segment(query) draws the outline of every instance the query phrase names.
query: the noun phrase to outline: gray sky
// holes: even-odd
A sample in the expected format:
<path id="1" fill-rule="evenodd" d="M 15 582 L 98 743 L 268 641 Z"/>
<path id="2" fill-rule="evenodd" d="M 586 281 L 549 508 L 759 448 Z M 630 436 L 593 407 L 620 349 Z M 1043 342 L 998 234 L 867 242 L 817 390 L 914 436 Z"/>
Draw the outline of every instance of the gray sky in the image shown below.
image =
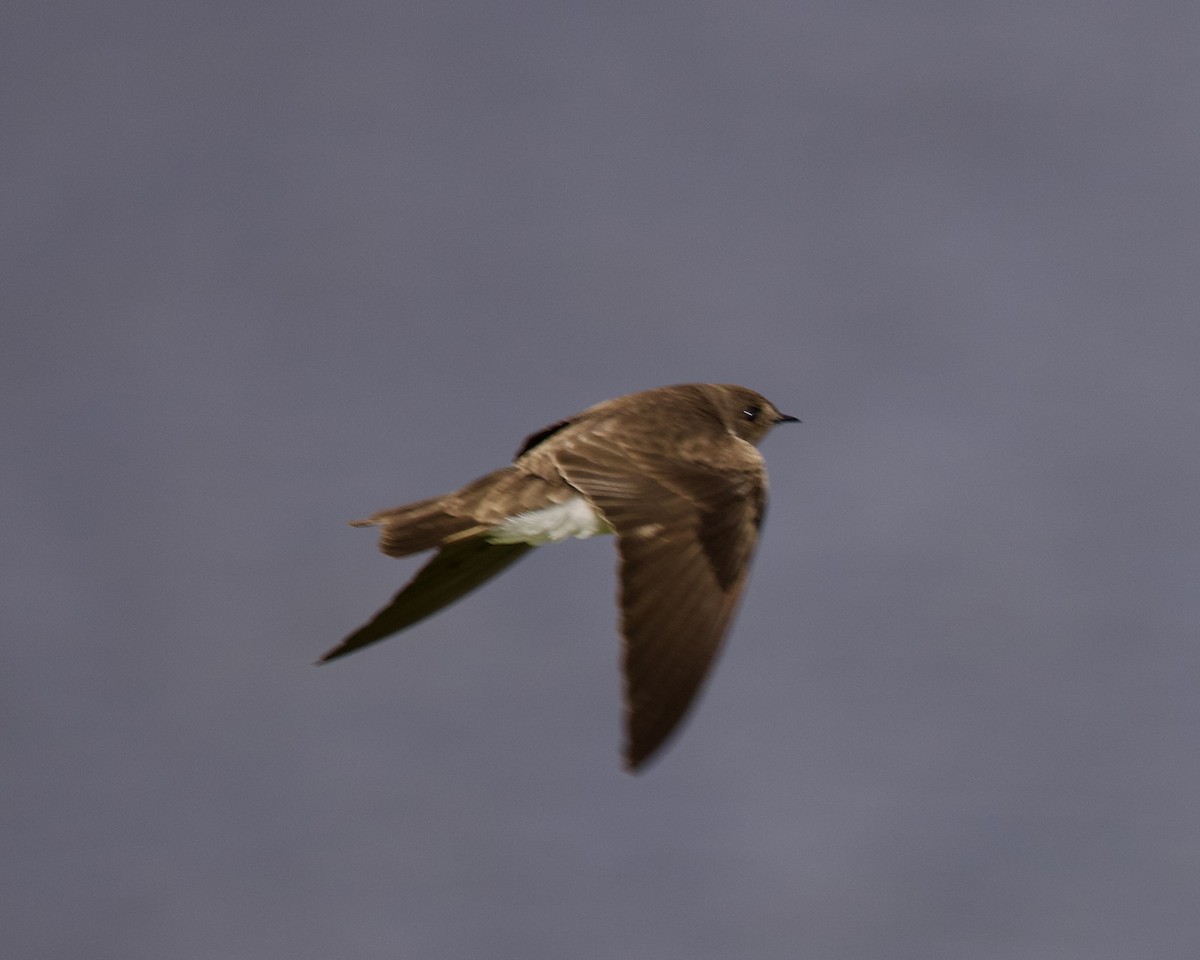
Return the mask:
<path id="1" fill-rule="evenodd" d="M 4 299 L 3 398 L 4 664 L 1 678 L 4 956 L 43 959 L 386 958 L 962 960 L 1175 960 L 1200 954 L 1200 589 L 1200 6 L 1190 2 L 538 4 L 408 3 L 66 4 L 9 3 L 1 32 Z M 806 422 L 766 440 L 773 499 L 749 592 L 713 680 L 684 732 L 642 777 L 621 773 L 612 543 L 605 539 L 542 549 L 480 593 L 400 638 L 320 670 L 310 662 L 380 606 L 417 565 L 388 559 L 344 520 L 454 487 L 504 463 L 528 432 L 607 396 L 692 379 L 744 382 Z"/>

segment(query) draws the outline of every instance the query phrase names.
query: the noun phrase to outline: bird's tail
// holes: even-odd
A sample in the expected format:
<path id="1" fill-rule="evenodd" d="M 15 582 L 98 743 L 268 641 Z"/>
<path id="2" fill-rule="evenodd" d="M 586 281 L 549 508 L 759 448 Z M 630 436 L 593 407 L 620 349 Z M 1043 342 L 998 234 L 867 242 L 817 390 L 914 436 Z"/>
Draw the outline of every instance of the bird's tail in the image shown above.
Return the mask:
<path id="1" fill-rule="evenodd" d="M 482 533 L 488 528 L 474 519 L 448 513 L 443 509 L 444 498 L 436 497 L 378 512 L 363 520 L 353 522 L 353 526 L 381 526 L 380 548 L 385 554 L 396 557 L 407 556 Z"/>

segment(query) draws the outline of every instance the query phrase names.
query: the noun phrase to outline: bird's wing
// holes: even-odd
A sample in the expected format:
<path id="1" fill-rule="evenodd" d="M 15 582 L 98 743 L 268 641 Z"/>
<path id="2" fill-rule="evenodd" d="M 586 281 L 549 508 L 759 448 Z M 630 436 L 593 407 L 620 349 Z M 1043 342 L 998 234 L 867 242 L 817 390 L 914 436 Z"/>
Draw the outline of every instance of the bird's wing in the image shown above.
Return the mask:
<path id="1" fill-rule="evenodd" d="M 448 543 L 440 549 L 372 620 L 361 627 L 324 655 L 319 662 L 328 662 L 396 633 L 435 613 L 495 576 L 533 548 L 527 543 L 491 543 L 479 537 Z"/>
<path id="2" fill-rule="evenodd" d="M 631 449 L 627 439 L 618 444 L 601 430 L 578 434 L 556 451 L 555 460 L 564 477 L 594 503 L 617 533 L 620 562 L 620 598 L 626 716 L 626 761 L 635 770 L 670 736 L 685 715 L 712 664 L 737 605 L 753 553 L 766 502 L 766 478 L 761 456 L 752 446 L 734 438 L 719 446 L 710 460 L 681 461 L 650 449 Z"/>

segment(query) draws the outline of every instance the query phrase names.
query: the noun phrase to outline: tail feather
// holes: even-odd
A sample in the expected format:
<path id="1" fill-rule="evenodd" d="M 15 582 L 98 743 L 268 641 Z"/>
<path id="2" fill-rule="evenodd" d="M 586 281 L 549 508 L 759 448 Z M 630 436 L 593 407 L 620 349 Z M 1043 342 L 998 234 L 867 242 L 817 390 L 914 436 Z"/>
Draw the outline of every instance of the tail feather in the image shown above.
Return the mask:
<path id="1" fill-rule="evenodd" d="M 492 543 L 480 537 L 448 544 L 441 549 L 373 619 L 350 635 L 317 662 L 323 663 L 345 655 L 400 631 L 435 613 L 485 582 L 513 563 L 533 548 L 528 543 Z"/>
<path id="2" fill-rule="evenodd" d="M 353 526 L 379 526 L 383 528 L 380 537 L 380 550 L 389 556 L 400 557 L 438 547 L 448 540 L 469 536 L 486 528 L 474 519 L 447 513 L 443 508 L 444 498 L 437 497 L 378 512 L 367 519 L 353 522 Z"/>

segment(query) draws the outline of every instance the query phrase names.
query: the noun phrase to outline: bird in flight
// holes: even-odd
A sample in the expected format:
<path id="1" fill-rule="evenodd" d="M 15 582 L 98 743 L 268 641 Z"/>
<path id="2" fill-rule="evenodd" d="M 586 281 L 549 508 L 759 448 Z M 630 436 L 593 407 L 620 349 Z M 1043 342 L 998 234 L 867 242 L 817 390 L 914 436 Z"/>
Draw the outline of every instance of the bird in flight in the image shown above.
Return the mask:
<path id="1" fill-rule="evenodd" d="M 632 772 L 642 766 L 679 725 L 702 684 L 726 632 L 744 585 L 766 506 L 767 482 L 763 458 L 755 446 L 776 423 L 797 422 L 755 391 L 735 385 L 683 384 L 637 392 L 605 401 L 529 435 L 510 464 L 447 494 L 381 511 L 354 525 L 381 527 L 380 550 L 399 558 L 433 549 L 438 551 L 382 610 L 319 660 L 326 663 L 408 628 L 474 590 L 540 544 L 613 532 L 619 557 L 619 598 L 625 721 L 625 762 Z"/>

